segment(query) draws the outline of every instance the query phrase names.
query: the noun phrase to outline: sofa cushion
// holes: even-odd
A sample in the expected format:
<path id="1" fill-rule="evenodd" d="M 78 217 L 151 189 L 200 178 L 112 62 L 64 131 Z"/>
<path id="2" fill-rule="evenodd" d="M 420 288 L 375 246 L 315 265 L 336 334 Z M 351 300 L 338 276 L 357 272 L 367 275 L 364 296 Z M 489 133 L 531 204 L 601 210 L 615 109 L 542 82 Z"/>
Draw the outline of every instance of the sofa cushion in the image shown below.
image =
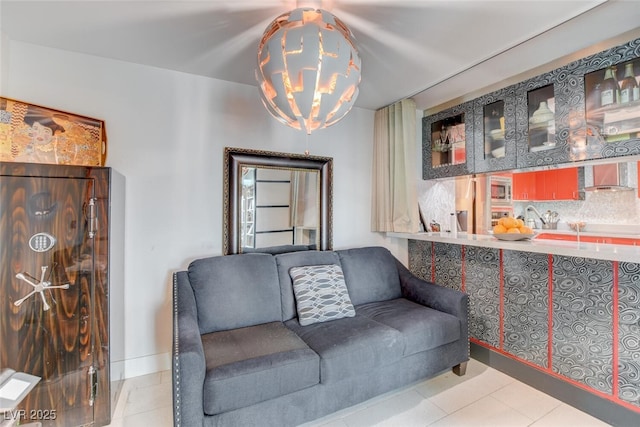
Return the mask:
<path id="1" fill-rule="evenodd" d="M 311 266 L 294 267 L 290 269 L 297 309 L 299 324 L 304 326 L 316 323 L 339 319 L 345 317 L 355 317 L 355 311 L 350 299 L 344 280 L 343 272 L 339 265 L 317 265 Z"/>
<path id="2" fill-rule="evenodd" d="M 276 255 L 275 258 L 280 285 L 282 313 L 282 320 L 285 321 L 293 318 L 297 316 L 296 306 L 292 282 L 289 271 L 292 267 L 335 264 L 340 266 L 340 262 L 337 253 L 330 251 L 304 251 L 302 252 L 295 252 Z"/>
<path id="3" fill-rule="evenodd" d="M 280 290 L 276 266 L 273 256 L 266 254 L 244 254 L 213 257 L 198 260 L 191 263 L 188 269 L 188 275 L 195 297 L 197 307 L 199 328 L 201 334 L 282 320 Z"/>
<path id="4" fill-rule="evenodd" d="M 396 265 L 396 260 L 387 249 L 380 247 L 360 248 L 337 251 L 343 270 L 347 286 L 352 302 L 355 306 L 371 302 L 389 300 L 401 297 L 401 289 L 398 271 Z"/>
<path id="5" fill-rule="evenodd" d="M 401 359 L 404 351 L 404 341 L 399 331 L 363 316 L 356 314 L 356 317 L 345 318 L 323 323 L 318 323 L 302 327 L 296 318 L 288 321 L 284 324 L 291 329 L 312 349 L 320 355 L 320 382 L 325 383 L 337 382 L 349 377 L 373 371 L 379 367 L 393 363 Z"/>
<path id="6" fill-rule="evenodd" d="M 210 333 L 202 336 L 206 365 L 206 373 L 204 385 L 204 410 L 206 414 L 213 415 L 247 406 L 312 386 L 319 382 L 319 357 L 298 337 L 279 321 L 265 324 L 232 330 Z"/>
<path id="7" fill-rule="evenodd" d="M 357 306 L 358 315 L 361 315 L 393 328 L 401 333 L 405 343 L 404 352 L 405 356 L 434 348 L 458 340 L 461 333 L 461 325 L 459 319 L 455 316 L 420 305 L 403 298 L 386 301 L 370 303 Z"/>

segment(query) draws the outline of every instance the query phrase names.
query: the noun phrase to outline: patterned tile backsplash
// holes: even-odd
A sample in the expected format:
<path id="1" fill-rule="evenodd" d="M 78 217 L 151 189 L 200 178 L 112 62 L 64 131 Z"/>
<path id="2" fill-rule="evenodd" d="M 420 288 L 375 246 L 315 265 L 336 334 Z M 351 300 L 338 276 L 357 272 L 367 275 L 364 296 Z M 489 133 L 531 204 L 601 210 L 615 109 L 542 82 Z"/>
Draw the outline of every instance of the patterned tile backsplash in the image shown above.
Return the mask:
<path id="1" fill-rule="evenodd" d="M 585 232 L 640 234 L 640 200 L 637 189 L 638 176 L 637 163 L 629 161 L 626 165 L 627 172 L 620 184 L 632 188 L 628 191 L 604 192 L 586 191 L 584 200 L 572 201 L 553 201 L 513 202 L 513 211 L 515 216 L 521 215 L 526 217 L 526 207 L 532 204 L 541 214 L 548 210 L 558 212 L 559 220 L 557 229 L 561 231 L 570 231 L 569 222 L 580 221 L 586 222 Z M 454 178 L 443 180 L 421 180 L 418 185 L 419 206 L 424 219 L 428 224 L 432 219 L 443 225 L 443 229 L 447 229 L 450 213 L 454 211 L 456 203 L 456 187 Z M 593 186 L 593 176 L 591 168 L 585 166 L 585 187 Z"/>
<path id="2" fill-rule="evenodd" d="M 421 180 L 418 185 L 419 207 L 424 220 L 428 224 L 433 220 L 442 225 L 443 230 L 447 229 L 450 218 L 450 213 L 454 212 L 455 208 L 455 182 L 452 178 L 445 180 Z"/>
<path id="3" fill-rule="evenodd" d="M 568 222 L 584 220 L 587 224 L 584 231 L 607 231 L 625 233 L 640 233 L 640 200 L 637 196 L 636 191 L 620 191 L 618 192 L 585 192 L 585 200 L 577 201 L 521 202 L 514 202 L 514 215 L 524 215 L 527 204 L 532 204 L 542 213 L 549 210 L 558 212 L 560 220 L 558 224 L 558 230 L 569 230 Z"/>

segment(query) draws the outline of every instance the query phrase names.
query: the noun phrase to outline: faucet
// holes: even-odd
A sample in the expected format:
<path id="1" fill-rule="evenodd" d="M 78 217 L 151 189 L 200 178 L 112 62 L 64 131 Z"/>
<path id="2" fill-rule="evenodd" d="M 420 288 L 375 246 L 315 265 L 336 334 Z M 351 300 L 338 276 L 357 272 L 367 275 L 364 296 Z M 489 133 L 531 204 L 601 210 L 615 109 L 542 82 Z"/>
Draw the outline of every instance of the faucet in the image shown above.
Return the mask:
<path id="1" fill-rule="evenodd" d="M 536 215 L 540 221 L 542 225 L 545 225 L 546 223 L 544 219 L 543 219 L 541 215 L 534 206 L 530 205 L 529 204 L 526 208 L 526 211 L 533 211 Z"/>

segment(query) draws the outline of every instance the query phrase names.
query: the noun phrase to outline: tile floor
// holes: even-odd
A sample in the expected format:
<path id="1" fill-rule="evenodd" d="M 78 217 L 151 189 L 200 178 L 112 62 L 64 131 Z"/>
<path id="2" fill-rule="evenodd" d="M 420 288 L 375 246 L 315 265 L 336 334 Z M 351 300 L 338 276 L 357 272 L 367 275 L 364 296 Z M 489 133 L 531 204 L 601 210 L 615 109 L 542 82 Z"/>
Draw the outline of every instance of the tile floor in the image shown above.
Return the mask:
<path id="1" fill-rule="evenodd" d="M 449 372 L 377 397 L 366 402 L 303 425 L 305 427 L 367 427 L 371 426 L 424 427 L 467 426 L 516 427 L 522 426 L 543 427 L 575 427 L 608 426 L 604 422 L 559 401 L 471 358 L 465 377 L 459 377 Z M 169 427 L 173 425 L 172 416 L 171 372 L 164 372 L 128 379 L 123 383 L 110 427 Z"/>

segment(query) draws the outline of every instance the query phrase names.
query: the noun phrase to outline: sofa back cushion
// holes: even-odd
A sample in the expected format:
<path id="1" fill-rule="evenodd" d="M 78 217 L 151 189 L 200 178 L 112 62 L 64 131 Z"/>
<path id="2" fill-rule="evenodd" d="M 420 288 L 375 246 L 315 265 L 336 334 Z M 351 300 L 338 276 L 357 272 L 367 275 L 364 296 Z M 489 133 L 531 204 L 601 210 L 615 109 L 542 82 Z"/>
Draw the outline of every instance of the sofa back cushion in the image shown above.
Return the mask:
<path id="1" fill-rule="evenodd" d="M 351 300 L 354 306 L 372 302 L 390 300 L 401 296 L 400 280 L 395 258 L 386 248 L 378 247 L 367 247 L 337 251 L 343 270 L 345 280 Z"/>
<path id="2" fill-rule="evenodd" d="M 282 321 L 280 291 L 275 260 L 273 256 L 268 254 L 243 254 L 214 257 L 196 260 L 189 265 L 188 275 L 195 297 L 198 315 L 198 321 L 201 334 L 244 327 L 276 321 Z"/>
<path id="3" fill-rule="evenodd" d="M 340 261 L 336 252 L 326 251 L 303 251 L 301 252 L 295 252 L 276 255 L 275 257 L 280 285 L 282 314 L 283 321 L 289 320 L 297 316 L 296 306 L 292 280 L 290 274 L 290 269 L 294 267 L 335 264 L 340 266 Z"/>

